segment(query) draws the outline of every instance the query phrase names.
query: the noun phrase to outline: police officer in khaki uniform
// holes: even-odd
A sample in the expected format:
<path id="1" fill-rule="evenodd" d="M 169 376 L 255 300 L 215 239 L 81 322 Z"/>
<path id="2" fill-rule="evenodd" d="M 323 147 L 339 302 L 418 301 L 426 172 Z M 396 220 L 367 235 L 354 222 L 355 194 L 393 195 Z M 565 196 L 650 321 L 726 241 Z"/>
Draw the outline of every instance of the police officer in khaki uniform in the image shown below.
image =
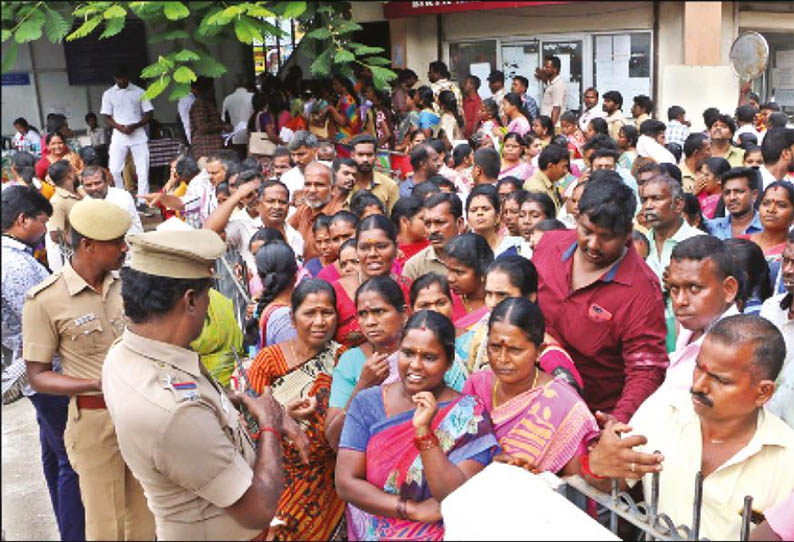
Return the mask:
<path id="1" fill-rule="evenodd" d="M 262 540 L 273 517 L 283 488 L 280 436 L 285 435 L 306 446 L 308 441 L 268 392 L 255 399 L 241 398 L 261 429 L 258 451 L 254 446 L 232 402 L 217 382 L 210 377 L 189 344 L 199 336 L 205 321 L 214 260 L 226 250 L 223 240 L 212 230 L 157 231 L 127 236 L 131 247 L 130 267 L 122 269 L 122 296 L 129 327 L 109 351 L 102 372 L 103 388 L 123 457 L 144 488 L 156 520 L 157 540 Z"/>
<path id="2" fill-rule="evenodd" d="M 103 200 L 84 199 L 75 204 L 69 214 L 73 258 L 62 269 L 28 292 L 23 311 L 23 352 L 30 384 L 38 392 L 71 396 L 64 439 L 69 460 L 77 473 L 85 512 L 85 532 L 87 540 L 152 540 L 154 536 L 154 519 L 147 507 L 142 488 L 123 461 L 112 422 L 102 394 L 101 371 L 106 354 L 114 340 L 122 334 L 125 324 L 118 272 L 127 252 L 124 236 L 130 225 L 130 215 L 118 206 Z M 62 365 L 62 373 L 53 372 L 52 359 L 57 353 Z"/>

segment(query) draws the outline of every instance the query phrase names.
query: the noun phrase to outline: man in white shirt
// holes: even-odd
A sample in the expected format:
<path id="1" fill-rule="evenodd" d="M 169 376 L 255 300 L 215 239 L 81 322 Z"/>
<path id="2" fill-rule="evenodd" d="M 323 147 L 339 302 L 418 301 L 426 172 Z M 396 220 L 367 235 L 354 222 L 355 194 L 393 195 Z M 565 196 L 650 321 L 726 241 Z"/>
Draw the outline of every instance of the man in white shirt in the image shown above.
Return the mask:
<path id="1" fill-rule="evenodd" d="M 602 118 L 605 116 L 603 110 L 598 108 L 599 96 L 597 89 L 591 87 L 586 90 L 583 96 L 583 102 L 585 109 L 579 119 L 579 126 L 583 133 L 593 118 Z"/>
<path id="2" fill-rule="evenodd" d="M 304 241 L 300 234 L 285 221 L 287 211 L 286 188 L 280 181 L 271 180 L 264 183 L 260 173 L 253 171 L 245 171 L 238 175 L 240 183 L 237 190 L 222 204 L 217 207 L 204 223 L 203 228 L 226 234 L 225 240 L 228 246 L 237 250 L 245 262 L 249 270 L 256 270 L 256 262 L 249 248 L 250 240 L 260 228 L 269 227 L 277 230 L 284 236 L 285 240 L 295 253 L 299 265 L 303 262 Z M 243 210 L 236 210 L 239 204 L 243 205 Z"/>
<path id="3" fill-rule="evenodd" d="M 148 135 L 143 127 L 151 121 L 153 108 L 149 100 L 141 100 L 144 90 L 129 81 L 128 70 L 124 65 L 115 70 L 114 77 L 116 84 L 103 93 L 101 111 L 107 124 L 113 128 L 109 152 L 109 169 L 117 186 L 123 186 L 122 170 L 128 152 L 132 153 L 138 179 L 138 195 L 149 194 L 149 160 Z"/>
<path id="4" fill-rule="evenodd" d="M 758 112 L 757 108 L 750 104 L 745 104 L 738 107 L 735 112 L 735 117 L 737 126 L 737 130 L 733 135 L 733 143 L 738 146 L 741 144 L 740 136 L 743 134 L 748 133 L 755 136 L 757 144 L 760 144 L 763 139 L 761 135 L 755 128 L 755 117 Z"/>
<path id="5" fill-rule="evenodd" d="M 508 90 L 504 86 L 504 73 L 499 70 L 494 70 L 489 75 L 487 79 L 489 88 L 491 92 L 491 97 L 498 106 L 499 116 L 502 122 L 505 123 L 506 117 L 502 105 L 502 101 Z"/>
<path id="6" fill-rule="evenodd" d="M 240 122 L 247 123 L 253 113 L 252 99 L 254 94 L 250 89 L 254 85 L 250 82 L 247 82 L 244 75 L 238 76 L 237 87 L 234 92 L 225 98 L 222 105 L 222 117 L 228 121 L 235 129 Z M 241 160 L 245 157 L 248 140 L 248 131 L 246 129 L 236 133 L 232 137 L 232 145 L 239 152 Z"/>
<path id="7" fill-rule="evenodd" d="M 542 79 L 547 82 L 543 93 L 540 111 L 541 115 L 545 115 L 550 117 L 554 126 L 558 123 L 560 115 L 568 110 L 568 89 L 567 82 L 560 76 L 561 64 L 559 57 L 555 56 L 549 56 L 544 59 L 542 73 Z"/>
<path id="8" fill-rule="evenodd" d="M 794 129 L 784 128 L 775 128 L 767 131 L 761 146 L 764 163 L 760 168 L 763 183 L 762 192 L 770 184 L 778 180 L 784 180 L 787 174 L 794 174 Z"/>
<path id="9" fill-rule="evenodd" d="M 178 113 L 183 126 L 188 146 L 191 142 L 191 133 L 189 112 L 196 98 L 197 88 L 198 88 L 195 81 L 191 83 L 190 93 L 184 97 L 180 98 L 177 104 Z"/>
<path id="10" fill-rule="evenodd" d="M 304 186 L 304 171 L 306 166 L 316 159 L 318 144 L 317 137 L 306 130 L 295 131 L 295 133 L 287 146 L 291 154 L 292 160 L 296 165 L 281 176 L 281 181 L 288 187 L 290 203 L 296 207 L 301 203 L 296 200 Z"/>
<path id="11" fill-rule="evenodd" d="M 661 388 L 642 404 L 627 424 L 618 423 L 597 412 L 605 426 L 598 443 L 582 458 L 586 482 L 608 492 L 615 478 L 621 491 L 642 479 L 645 501 L 650 503 L 653 473 L 659 472 L 658 513 L 668 514 L 674 525 L 690 523 L 695 499 L 695 476 L 699 472 L 703 475 L 700 535 L 713 540 L 734 540 L 740 537 L 741 513 L 746 495 L 753 497 L 752 509 L 764 510 L 789 496 L 794 490 L 794 431 L 764 407 L 770 401 L 785 355 L 785 343 L 780 331 L 765 319 L 750 315 L 736 315 L 720 319 L 706 334 L 691 375 L 689 392 Z"/>
<path id="12" fill-rule="evenodd" d="M 87 196 L 94 199 L 103 199 L 113 203 L 128 212 L 131 218 L 131 223 L 127 233 L 143 233 L 142 223 L 132 196 L 124 189 L 109 186 L 102 169 L 97 166 L 86 166 L 80 173 L 81 181 L 84 189 Z"/>

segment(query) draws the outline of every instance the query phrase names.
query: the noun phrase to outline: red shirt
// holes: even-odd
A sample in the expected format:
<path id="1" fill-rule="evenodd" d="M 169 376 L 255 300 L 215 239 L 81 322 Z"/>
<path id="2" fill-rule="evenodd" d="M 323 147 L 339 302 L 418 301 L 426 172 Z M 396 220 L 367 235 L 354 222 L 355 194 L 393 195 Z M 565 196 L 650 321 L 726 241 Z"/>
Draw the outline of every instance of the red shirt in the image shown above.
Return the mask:
<path id="1" fill-rule="evenodd" d="M 666 331 L 663 302 L 659 280 L 631 246 L 620 260 L 595 283 L 571 292 L 573 255 L 577 247 L 576 231 L 551 231 L 544 234 L 533 255 L 533 261 L 539 273 L 538 301 L 546 321 L 546 329 L 571 355 L 584 381 L 584 398 L 591 411 L 600 410 L 612 414 L 620 421 L 627 422 L 638 407 L 663 382 L 669 361 L 665 346 Z"/>
<path id="2" fill-rule="evenodd" d="M 422 250 L 428 246 L 430 242 L 426 239 L 422 239 L 424 240 L 414 243 L 408 244 L 400 244 L 398 249 L 402 252 L 402 256 L 395 259 L 401 266 L 404 266 L 405 262 L 418 252 Z"/>
<path id="3" fill-rule="evenodd" d="M 465 125 L 463 134 L 466 138 L 470 137 L 475 123 L 478 118 L 482 100 L 476 92 L 473 96 L 463 96 L 463 106 Z"/>

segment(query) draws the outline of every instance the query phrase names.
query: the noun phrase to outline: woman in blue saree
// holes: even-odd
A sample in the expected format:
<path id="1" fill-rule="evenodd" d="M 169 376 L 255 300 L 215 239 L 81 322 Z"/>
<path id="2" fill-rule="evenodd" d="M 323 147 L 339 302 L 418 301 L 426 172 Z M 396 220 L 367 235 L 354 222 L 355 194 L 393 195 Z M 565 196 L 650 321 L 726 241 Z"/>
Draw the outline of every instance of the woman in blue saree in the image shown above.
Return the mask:
<path id="1" fill-rule="evenodd" d="M 399 351 L 399 381 L 362 391 L 353 400 L 347 412 L 339 446 L 336 471 L 336 490 L 342 498 L 368 514 L 355 529 L 363 540 L 442 540 L 444 532 L 439 503 L 472 476 L 482 470 L 499 450 L 481 399 L 463 395 L 444 385 L 444 376 L 454 357 L 455 330 L 449 319 L 434 311 L 420 311 L 411 317 L 404 330 Z"/>

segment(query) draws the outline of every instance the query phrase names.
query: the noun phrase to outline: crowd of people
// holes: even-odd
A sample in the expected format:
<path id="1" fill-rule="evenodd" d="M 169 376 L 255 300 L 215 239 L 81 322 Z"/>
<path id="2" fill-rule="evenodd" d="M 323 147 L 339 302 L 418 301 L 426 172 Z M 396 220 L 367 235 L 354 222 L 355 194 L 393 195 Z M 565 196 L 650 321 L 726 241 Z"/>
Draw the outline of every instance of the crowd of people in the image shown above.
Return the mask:
<path id="1" fill-rule="evenodd" d="M 42 462 L 62 540 L 120 540 L 441 540 L 445 534 L 440 502 L 492 462 L 563 476 L 578 475 L 597 489 L 638 487 L 650 498 L 652 474 L 660 472 L 658 510 L 680 525 L 691 521 L 696 473 L 704 475 L 700 534 L 711 539 L 738 539 L 745 496 L 752 496 L 759 519 L 752 536 L 794 540 L 794 227 L 794 130 L 777 104 L 744 92 L 733 115 L 709 107 L 703 114 L 706 131 L 693 130 L 682 106 L 670 106 L 664 123 L 649 96 L 634 96 L 629 118 L 619 90 L 588 88 L 580 111 L 571 111 L 559 58 L 550 56 L 534 75 L 544 87 L 540 103 L 527 93 L 528 78 L 493 71 L 487 80 L 492 97 L 482 100 L 477 75 L 454 82 L 444 62 L 430 62 L 425 85 L 412 70 L 401 70 L 391 93 L 377 89 L 367 68 L 325 81 L 303 80 L 299 71 L 240 85 L 217 107 L 212 80 L 199 79 L 178 106 L 187 144 L 161 190 L 149 192 L 147 132 L 154 111 L 121 67 L 103 98 L 101 114 L 113 135 L 78 153 L 70 151 L 66 124 L 57 117 L 42 138 L 23 118 L 17 121 L 19 145 L 2 197 L 3 388 L 25 388 L 41 428 Z M 240 255 L 231 277 L 249 302 L 228 294 L 216 281 L 219 257 Z M 155 230 L 144 232 L 140 212 L 157 215 Z M 137 176 L 137 191 L 124 180 L 125 161 Z M 592 500 L 586 507 L 596 522 L 603 515 Z"/>

